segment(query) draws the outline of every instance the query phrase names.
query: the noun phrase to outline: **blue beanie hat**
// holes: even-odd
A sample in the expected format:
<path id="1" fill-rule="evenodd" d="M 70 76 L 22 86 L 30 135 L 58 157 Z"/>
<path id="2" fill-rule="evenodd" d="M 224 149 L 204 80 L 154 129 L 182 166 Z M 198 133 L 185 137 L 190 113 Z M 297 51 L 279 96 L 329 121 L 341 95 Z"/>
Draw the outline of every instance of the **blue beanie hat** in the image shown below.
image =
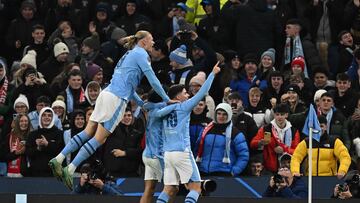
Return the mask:
<path id="1" fill-rule="evenodd" d="M 171 52 L 169 57 L 171 61 L 174 61 L 179 64 L 183 65 L 188 61 L 187 56 L 186 47 L 185 45 L 181 45 L 180 47 Z"/>

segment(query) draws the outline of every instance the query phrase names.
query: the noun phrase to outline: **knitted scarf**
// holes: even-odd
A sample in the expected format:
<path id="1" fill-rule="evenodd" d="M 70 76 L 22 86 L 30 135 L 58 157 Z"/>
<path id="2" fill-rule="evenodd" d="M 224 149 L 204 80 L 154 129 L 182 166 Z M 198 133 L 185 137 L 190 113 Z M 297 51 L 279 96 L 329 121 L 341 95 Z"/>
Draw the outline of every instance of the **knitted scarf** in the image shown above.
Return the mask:
<path id="1" fill-rule="evenodd" d="M 288 64 L 296 57 L 301 56 L 305 58 L 301 41 L 300 36 L 296 36 L 293 40 L 292 46 L 291 45 L 291 37 L 287 37 L 284 50 L 284 64 Z M 305 62 L 304 73 L 305 77 L 308 78 L 309 78 L 306 64 Z M 293 46 L 292 54 L 291 52 L 291 46 L 292 48 Z"/>
<path id="2" fill-rule="evenodd" d="M 230 123 L 227 127 L 225 132 L 226 140 L 226 145 L 224 151 L 223 163 L 229 164 L 231 163 L 230 156 L 231 137 L 232 131 L 232 127 L 233 125 L 231 121 Z M 205 137 L 210 130 L 214 127 L 214 122 L 210 122 L 205 128 L 202 133 L 198 151 L 196 159 L 196 162 L 201 162 L 204 148 Z"/>
<path id="3" fill-rule="evenodd" d="M 66 103 L 68 112 L 69 113 L 73 112 L 74 108 L 74 98 L 71 91 L 69 86 L 68 86 L 65 91 L 66 91 L 67 99 L 67 105 Z M 83 88 L 81 88 L 80 93 L 79 99 L 79 103 L 83 103 L 84 102 L 86 98 L 85 99 L 85 94 Z"/>
<path id="4" fill-rule="evenodd" d="M 291 126 L 290 122 L 287 121 L 285 128 L 281 129 L 278 127 L 275 121 L 276 120 L 272 120 L 271 122 L 272 126 L 272 133 L 274 137 L 278 143 L 282 143 L 286 145 L 287 147 L 291 147 L 292 141 L 292 133 Z"/>
<path id="5" fill-rule="evenodd" d="M 0 104 L 5 104 L 6 100 L 8 87 L 8 83 L 9 83 L 7 78 L 6 76 L 2 79 L 4 80 L 3 84 L 0 89 Z"/>

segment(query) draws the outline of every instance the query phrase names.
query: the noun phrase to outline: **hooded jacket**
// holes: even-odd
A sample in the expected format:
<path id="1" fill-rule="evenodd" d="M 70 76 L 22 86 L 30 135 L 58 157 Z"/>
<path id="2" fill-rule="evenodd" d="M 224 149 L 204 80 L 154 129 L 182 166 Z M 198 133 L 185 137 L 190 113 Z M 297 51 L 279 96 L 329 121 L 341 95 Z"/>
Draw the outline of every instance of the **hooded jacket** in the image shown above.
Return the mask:
<path id="1" fill-rule="evenodd" d="M 216 109 L 216 111 L 220 109 L 227 112 L 228 118 L 225 124 L 220 124 L 215 120 L 212 127 L 205 136 L 204 141 L 203 150 L 201 158 L 201 162 L 198 163 L 200 172 L 211 175 L 212 174 L 221 174 L 237 176 L 246 168 L 249 158 L 249 152 L 245 137 L 239 130 L 232 126 L 231 122 L 232 112 L 230 105 L 226 105 L 219 104 Z M 227 128 L 231 128 L 230 155 L 230 163 L 225 163 L 224 161 L 226 146 L 226 134 Z M 202 137 L 198 137 L 197 146 L 200 144 Z"/>
<path id="2" fill-rule="evenodd" d="M 346 174 L 351 163 L 351 159 L 347 149 L 339 138 L 330 138 L 327 134 L 323 134 L 320 138 L 320 143 L 313 139 L 312 160 L 312 176 L 334 176 L 339 173 Z M 300 174 L 300 165 L 307 156 L 308 151 L 309 139 L 307 138 L 297 146 L 293 154 L 291 161 L 291 172 Z M 308 161 L 305 161 L 306 167 L 305 175 L 308 175 Z M 338 160 L 340 163 L 339 167 L 337 164 Z"/>
<path id="3" fill-rule="evenodd" d="M 55 127 L 54 124 L 55 118 L 56 116 L 52 109 L 48 107 L 44 107 L 39 114 L 39 128 L 29 134 L 26 144 L 26 148 L 25 153 L 29 158 L 29 175 L 34 176 L 41 177 L 52 176 L 51 170 L 48 166 L 48 162 L 59 153 L 64 146 L 62 131 Z M 49 111 L 53 114 L 51 123 L 46 127 L 43 126 L 41 122 L 41 117 L 45 111 Z M 43 135 L 48 142 L 48 146 L 37 147 L 36 140 L 42 138 Z"/>

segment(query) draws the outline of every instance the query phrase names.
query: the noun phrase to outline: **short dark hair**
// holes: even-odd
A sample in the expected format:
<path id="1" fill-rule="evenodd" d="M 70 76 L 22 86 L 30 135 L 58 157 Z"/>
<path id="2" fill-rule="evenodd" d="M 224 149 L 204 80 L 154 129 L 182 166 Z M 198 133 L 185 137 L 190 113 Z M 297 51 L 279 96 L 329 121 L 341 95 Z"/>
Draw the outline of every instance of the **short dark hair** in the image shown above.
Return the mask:
<path id="1" fill-rule="evenodd" d="M 173 85 L 169 88 L 168 95 L 170 99 L 174 99 L 177 95 L 183 91 L 184 88 L 185 90 L 185 85 L 180 84 L 177 84 Z"/>
<path id="2" fill-rule="evenodd" d="M 342 36 L 348 33 L 352 34 L 351 33 L 351 32 L 347 30 L 342 30 L 338 35 L 338 40 L 341 41 L 342 40 Z"/>
<path id="3" fill-rule="evenodd" d="M 236 91 L 237 92 L 233 92 L 228 96 L 228 100 L 235 99 L 241 100 L 242 102 L 242 99 L 240 93 Z"/>
<path id="4" fill-rule="evenodd" d="M 301 20 L 296 18 L 291 18 L 293 19 L 289 19 L 286 23 L 286 25 L 296 25 L 300 26 L 301 29 L 303 26 L 303 24 Z"/>
<path id="5" fill-rule="evenodd" d="M 67 80 L 68 80 L 72 77 L 70 76 L 81 76 L 79 77 L 83 78 L 83 75 L 81 71 L 77 69 L 74 69 L 70 71 L 67 76 Z"/>
<path id="6" fill-rule="evenodd" d="M 327 124 L 327 120 L 325 116 L 324 115 L 320 115 L 317 117 L 320 124 Z"/>
<path id="7" fill-rule="evenodd" d="M 320 98 L 320 99 L 324 97 L 330 97 L 334 102 L 334 95 L 328 92 L 323 93 Z"/>
<path id="8" fill-rule="evenodd" d="M 284 75 L 279 71 L 272 71 L 271 73 L 270 71 L 269 77 L 269 81 L 271 81 L 271 78 L 274 77 L 282 77 L 284 80 Z"/>
<path id="9" fill-rule="evenodd" d="M 313 76 L 315 79 L 315 74 L 318 73 L 322 73 L 326 75 L 328 78 L 330 74 L 328 70 L 324 68 L 317 68 L 313 70 Z"/>
<path id="10" fill-rule="evenodd" d="M 337 73 L 336 80 L 339 81 L 350 81 L 350 77 L 345 73 L 339 73 L 338 75 Z"/>
<path id="11" fill-rule="evenodd" d="M 287 113 L 289 112 L 289 108 L 287 104 L 281 103 L 279 104 L 277 104 L 274 109 L 273 108 L 274 113 Z"/>
<path id="12" fill-rule="evenodd" d="M 148 94 L 148 101 L 153 103 L 157 103 L 162 101 L 162 99 L 152 88 Z"/>
<path id="13" fill-rule="evenodd" d="M 32 28 L 32 32 L 34 32 L 36 30 L 44 30 L 45 32 L 45 27 L 43 25 L 39 24 L 35 24 Z"/>
<path id="14" fill-rule="evenodd" d="M 49 97 L 44 95 L 43 95 L 39 97 L 38 97 L 36 101 L 36 104 L 43 103 L 50 105 L 51 103 L 51 101 Z"/>

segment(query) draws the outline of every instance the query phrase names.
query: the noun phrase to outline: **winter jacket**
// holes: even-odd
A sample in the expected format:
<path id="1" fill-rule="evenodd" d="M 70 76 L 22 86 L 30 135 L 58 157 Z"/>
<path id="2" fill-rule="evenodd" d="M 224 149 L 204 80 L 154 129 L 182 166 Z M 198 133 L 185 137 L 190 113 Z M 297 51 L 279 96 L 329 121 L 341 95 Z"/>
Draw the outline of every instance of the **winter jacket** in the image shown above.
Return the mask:
<path id="1" fill-rule="evenodd" d="M 67 64 L 66 62 L 60 62 L 51 54 L 47 59 L 45 62 L 40 65 L 39 70 L 44 76 L 45 80 L 49 82 L 47 83 L 51 83 L 56 76 L 62 72 L 64 68 Z"/>
<path id="2" fill-rule="evenodd" d="M 336 72 L 335 72 L 337 76 L 337 73 L 342 73 L 346 72 L 351 65 L 353 58 L 354 58 L 353 53 L 350 52 L 350 50 L 353 51 L 355 50 L 355 46 L 349 47 L 342 44 L 340 44 L 338 48 L 339 58 L 338 66 Z"/>
<path id="3" fill-rule="evenodd" d="M 278 191 L 277 191 L 275 187 L 270 187 L 269 185 L 263 195 L 263 197 L 279 197 L 295 199 L 302 199 L 306 198 L 308 193 L 306 184 L 305 183 L 301 178 L 294 177 L 294 179 L 291 185 L 282 189 Z"/>
<path id="4" fill-rule="evenodd" d="M 260 128 L 257 134 L 252 140 L 250 144 L 250 147 L 254 150 L 259 149 L 259 141 L 265 138 L 264 137 L 265 132 L 270 132 L 271 136 L 270 143 L 264 146 L 263 149 L 263 155 L 264 165 L 265 169 L 266 169 L 272 172 L 276 172 L 278 169 L 278 155 L 275 153 L 274 148 L 278 146 L 282 147 L 285 153 L 293 154 L 294 151 L 296 147 L 300 141 L 300 135 L 299 131 L 292 127 L 290 127 L 292 134 L 292 139 L 291 146 L 286 146 L 283 142 L 279 142 L 279 140 L 275 138 L 273 133 L 272 130 L 272 124 L 269 124 L 264 127 Z"/>
<path id="5" fill-rule="evenodd" d="M 239 80 L 231 80 L 230 85 L 230 89 L 231 87 L 232 91 L 238 91 L 241 97 L 243 102 L 243 106 L 246 107 L 249 105 L 248 98 L 248 93 L 251 87 L 257 86 L 256 83 L 256 81 L 260 80 L 258 78 L 258 76 L 256 76 L 250 81 L 245 74 L 244 72 L 242 75 L 241 73 Z"/>
<path id="6" fill-rule="evenodd" d="M 232 174 L 232 175 L 237 176 L 246 168 L 249 158 L 249 152 L 245 137 L 240 131 L 233 127 L 232 132 L 231 142 L 230 159 L 231 163 L 229 164 L 223 162 L 225 150 L 226 141 L 225 132 L 227 125 L 223 127 L 225 125 L 218 124 L 214 124 L 214 126 L 208 133 L 205 138 L 202 158 L 200 163 L 198 163 L 199 167 L 199 171 L 206 174 L 216 173 L 216 172 Z M 197 143 L 200 143 L 200 137 Z"/>
<path id="7" fill-rule="evenodd" d="M 26 142 L 26 146 L 25 153 L 29 158 L 30 162 L 29 173 L 30 176 L 38 176 L 43 177 L 48 176 L 52 176 L 52 172 L 47 163 L 54 157 L 59 154 L 61 150 L 64 146 L 63 137 L 63 132 L 54 126 L 54 121 L 56 116 L 54 112 L 49 107 L 45 107 L 40 111 L 39 120 L 40 121 L 41 116 L 45 110 L 50 110 L 53 114 L 53 119 L 50 125 L 46 129 L 40 125 L 38 129 L 30 133 Z M 43 135 L 48 142 L 48 146 L 43 146 L 39 149 L 36 143 L 36 139 L 42 138 Z"/>
<path id="8" fill-rule="evenodd" d="M 345 4 L 346 1 L 340 0 L 333 0 L 331 1 L 326 1 L 326 5 L 325 6 L 327 10 L 327 15 L 329 22 L 331 38 L 331 42 L 335 44 L 336 43 L 338 42 L 338 35 L 340 31 L 344 29 L 343 25 L 343 18 L 344 14 Z M 311 37 L 314 42 L 318 40 L 322 40 L 323 39 L 318 39 L 318 29 L 321 29 L 323 25 L 320 25 L 321 19 L 324 14 L 324 1 L 319 1 L 317 5 L 315 7 L 314 5 L 309 3 L 309 6 L 306 12 L 305 11 L 305 16 L 309 19 L 310 25 L 310 31 Z"/>
<path id="9" fill-rule="evenodd" d="M 120 123 L 112 134 L 113 135 L 109 136 L 102 148 L 102 158 L 104 166 L 111 176 L 118 177 L 135 177 L 139 176 L 138 171 L 141 161 L 142 154 L 142 150 L 140 145 L 144 134 L 144 129 L 136 129 L 133 125 L 127 126 L 121 123 Z M 115 149 L 119 149 L 125 151 L 126 156 L 122 157 L 115 157 L 111 151 Z"/>
<path id="10" fill-rule="evenodd" d="M 270 118 L 271 110 L 267 109 L 263 107 L 259 103 L 257 107 L 252 107 L 249 103 L 249 105 L 244 111 L 250 114 L 253 119 L 255 122 L 258 128 L 262 127 L 267 124 L 269 124 L 271 120 Z M 250 138 L 249 142 L 249 144 L 251 140 Z M 255 137 L 255 134 L 254 135 Z"/>
<path id="11" fill-rule="evenodd" d="M 40 66 L 48 57 L 52 51 L 51 52 L 49 48 L 46 43 L 46 42 L 41 43 L 43 44 L 36 44 L 33 42 L 32 41 L 29 45 L 24 48 L 23 55 L 28 54 L 26 53 L 30 50 L 34 50 L 36 53 L 36 63 L 37 67 L 41 67 Z"/>
<path id="12" fill-rule="evenodd" d="M 281 29 L 279 21 L 276 16 L 274 11 L 268 9 L 266 0 L 251 0 L 245 5 L 236 7 L 233 9 L 234 17 L 231 21 L 234 21 L 233 28 L 227 28 L 230 29 L 235 29 L 235 44 L 233 40 L 229 43 L 234 43 L 236 47 L 236 51 L 242 56 L 248 53 L 261 53 L 272 47 L 276 47 L 280 40 L 281 34 L 282 29 Z M 277 52 L 279 51 L 279 48 L 276 48 Z"/>
<path id="13" fill-rule="evenodd" d="M 334 176 L 339 173 L 346 174 L 351 163 L 351 159 L 347 149 L 339 138 L 330 138 L 327 134 L 323 134 L 320 138 L 320 143 L 313 139 L 312 160 L 312 176 Z M 307 155 L 308 151 L 309 139 L 307 138 L 297 146 L 293 154 L 291 161 L 291 172 L 300 174 L 300 165 L 304 159 Z M 308 161 L 305 161 L 306 167 L 305 175 L 308 175 Z M 338 160 L 340 162 L 340 166 L 337 165 Z"/>
<path id="14" fill-rule="evenodd" d="M 128 15 L 127 14 L 121 17 L 116 23 L 116 25 L 120 28 L 125 30 L 128 36 L 130 35 L 134 35 L 136 33 L 137 27 L 140 23 L 150 23 L 150 19 L 145 16 L 138 13 L 136 13 L 130 16 Z"/>
<path id="15" fill-rule="evenodd" d="M 256 124 L 254 119 L 250 116 L 252 115 L 246 112 L 239 112 L 238 115 L 233 115 L 233 123 L 236 128 L 241 132 L 242 132 L 246 139 L 246 143 L 247 142 L 249 146 L 249 144 L 254 136 L 257 134 L 258 128 Z"/>
<path id="16" fill-rule="evenodd" d="M 358 102 L 359 95 L 358 92 L 355 91 L 351 89 L 348 89 L 342 97 L 339 96 L 338 91 L 334 91 L 334 104 L 337 110 L 341 111 L 343 115 L 347 118 L 351 116 L 353 114 Z"/>

